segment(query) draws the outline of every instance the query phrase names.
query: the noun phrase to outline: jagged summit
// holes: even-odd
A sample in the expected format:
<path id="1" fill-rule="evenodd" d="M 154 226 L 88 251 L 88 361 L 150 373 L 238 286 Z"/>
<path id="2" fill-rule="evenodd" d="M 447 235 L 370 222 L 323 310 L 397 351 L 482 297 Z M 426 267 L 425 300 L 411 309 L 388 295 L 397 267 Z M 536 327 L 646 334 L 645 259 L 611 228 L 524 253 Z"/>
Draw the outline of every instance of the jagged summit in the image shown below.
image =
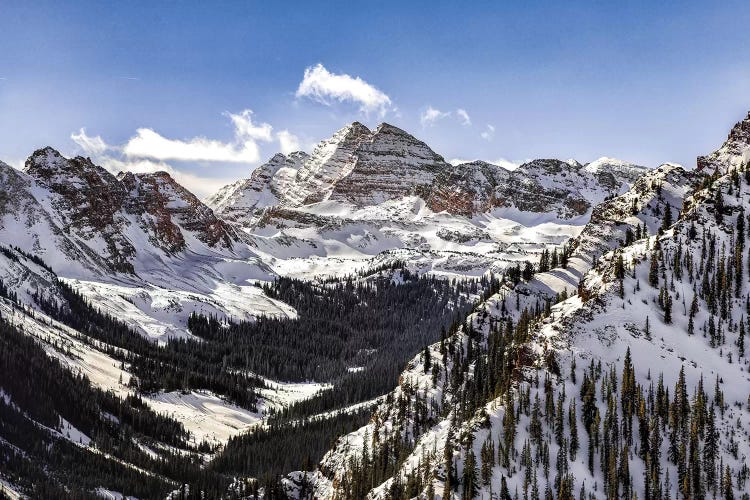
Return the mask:
<path id="1" fill-rule="evenodd" d="M 721 173 L 727 172 L 730 167 L 739 167 L 750 161 L 750 111 L 747 116 L 742 120 L 735 124 L 731 130 L 726 140 L 719 149 L 708 155 L 697 157 L 697 170 L 711 173 L 717 170 Z"/>
<path id="2" fill-rule="evenodd" d="M 329 201 L 364 208 L 413 196 L 421 197 L 432 210 L 470 216 L 498 207 L 513 207 L 523 211 L 553 212 L 564 218 L 579 216 L 587 212 L 593 204 L 621 191 L 647 169 L 616 160 L 602 159 L 592 163 L 588 169 L 578 162 L 552 159 L 538 159 L 526 163 L 513 172 L 487 162 L 476 161 L 453 166 L 425 143 L 404 130 L 388 123 L 380 123 L 373 132 L 360 122 L 353 122 L 337 131 L 332 137 L 319 143 L 310 155 L 299 155 L 291 160 L 283 155 L 277 155 L 253 172 L 250 178 L 224 187 L 209 199 L 209 205 L 224 217 L 249 225 L 257 221 L 264 210 L 273 207 L 302 209 L 320 202 Z"/>
<path id="3" fill-rule="evenodd" d="M 115 175 L 84 157 L 67 158 L 54 148 L 46 147 L 36 151 L 26 160 L 23 172 L 4 172 L 9 185 L 17 185 L 12 198 L 0 215 L 6 219 L 5 229 L 13 227 L 8 219 L 35 221 L 32 246 L 44 252 L 58 252 L 59 260 L 81 272 L 81 267 L 100 272 L 138 272 L 140 254 L 153 254 L 165 257 L 176 255 L 190 248 L 190 241 L 199 242 L 210 248 L 231 250 L 238 240 L 237 233 L 196 197 L 172 178 L 168 172 L 140 173 L 125 172 Z M 54 236 L 54 241 L 41 242 L 38 235 L 48 233 Z"/>
<path id="4" fill-rule="evenodd" d="M 25 162 L 24 171 L 38 180 L 50 183 L 82 182 L 95 183 L 108 185 L 117 182 L 116 177 L 105 169 L 94 164 L 90 158 L 79 156 L 70 159 L 66 158 L 54 148 L 48 146 L 33 152 Z"/>

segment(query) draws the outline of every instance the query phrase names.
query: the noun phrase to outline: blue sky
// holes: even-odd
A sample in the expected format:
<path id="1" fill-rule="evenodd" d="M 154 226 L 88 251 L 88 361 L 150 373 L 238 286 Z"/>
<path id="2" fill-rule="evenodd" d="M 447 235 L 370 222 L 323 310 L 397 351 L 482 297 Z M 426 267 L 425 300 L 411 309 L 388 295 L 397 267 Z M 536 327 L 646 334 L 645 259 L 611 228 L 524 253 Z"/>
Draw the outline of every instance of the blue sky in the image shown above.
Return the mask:
<path id="1" fill-rule="evenodd" d="M 223 182 L 242 177 L 278 149 L 307 148 L 355 119 L 374 127 L 383 120 L 409 130 L 447 158 L 523 161 L 535 157 L 575 158 L 583 162 L 607 155 L 653 166 L 672 160 L 692 167 L 696 155 L 709 152 L 722 142 L 731 126 L 750 110 L 750 2 L 412 2 L 66 2 L 0 2 L 0 158 L 17 166 L 36 148 L 49 144 L 68 154 L 87 154 L 112 169 L 151 170 L 166 167 L 202 196 Z"/>

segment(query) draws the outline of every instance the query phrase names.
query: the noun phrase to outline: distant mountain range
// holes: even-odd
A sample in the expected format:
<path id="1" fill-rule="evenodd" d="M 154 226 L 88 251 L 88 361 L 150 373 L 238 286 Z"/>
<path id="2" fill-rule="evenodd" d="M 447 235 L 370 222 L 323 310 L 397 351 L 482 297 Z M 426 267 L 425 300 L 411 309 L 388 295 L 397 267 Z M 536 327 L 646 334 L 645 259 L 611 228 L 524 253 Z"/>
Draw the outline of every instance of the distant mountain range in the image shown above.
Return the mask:
<path id="1" fill-rule="evenodd" d="M 715 152 L 698 158 L 695 171 L 669 162 L 652 169 L 605 157 L 587 164 L 551 159 L 532 160 L 511 171 L 481 160 L 453 166 L 417 138 L 387 123 L 372 130 L 355 121 L 307 153 L 280 154 L 203 202 L 166 174 L 112 173 L 82 157 L 68 159 L 50 147 L 33 152 L 22 171 L 0 164 L 0 376 L 0 492 L 52 497 L 66 491 L 81 496 L 128 494 L 109 486 L 180 496 L 327 498 L 745 498 L 749 490 L 750 358 L 745 352 L 750 300 L 750 229 L 750 113 Z M 270 464 L 308 464 L 258 482 L 249 477 L 260 455 Z M 318 358 L 327 362 L 329 379 L 311 381 L 303 373 L 316 373 Z M 373 392 L 368 375 L 397 385 L 390 393 Z M 70 473 L 70 463 L 89 464 L 80 478 Z M 295 380 L 271 380 L 267 373 L 293 373 Z M 399 361 L 389 365 L 382 352 Z"/>

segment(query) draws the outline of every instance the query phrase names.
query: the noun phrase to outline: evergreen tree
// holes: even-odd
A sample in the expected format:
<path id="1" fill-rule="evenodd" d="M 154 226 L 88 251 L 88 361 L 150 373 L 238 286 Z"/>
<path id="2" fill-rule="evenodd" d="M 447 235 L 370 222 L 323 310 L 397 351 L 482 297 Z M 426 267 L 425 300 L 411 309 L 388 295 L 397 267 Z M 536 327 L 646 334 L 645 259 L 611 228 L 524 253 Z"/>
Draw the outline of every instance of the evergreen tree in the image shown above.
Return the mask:
<path id="1" fill-rule="evenodd" d="M 738 347 L 738 353 L 740 357 L 745 357 L 745 332 L 744 317 L 740 318 L 739 330 L 739 334 L 737 343 Z"/>
<path id="2" fill-rule="evenodd" d="M 660 231 L 664 231 L 671 227 L 673 223 L 673 218 L 672 214 L 671 205 L 667 203 L 664 212 L 661 226 Z"/>
<path id="3" fill-rule="evenodd" d="M 573 399 L 569 407 L 569 414 L 568 418 L 570 431 L 570 441 L 569 445 L 570 459 L 575 462 L 577 454 L 579 448 L 579 443 L 577 426 L 576 403 L 575 399 Z"/>
<path id="4" fill-rule="evenodd" d="M 659 284 L 659 264 L 658 251 L 654 250 L 651 255 L 649 274 L 648 280 L 650 285 L 655 288 L 658 288 Z"/>
<path id="5" fill-rule="evenodd" d="M 478 477 L 476 459 L 475 455 L 472 449 L 467 449 L 462 479 L 462 500 L 471 500 L 476 496 L 478 489 Z"/>
<path id="6" fill-rule="evenodd" d="M 624 262 L 622 253 L 618 253 L 615 265 L 615 269 L 614 273 L 616 278 L 620 280 L 623 280 L 625 276 L 625 271 Z"/>

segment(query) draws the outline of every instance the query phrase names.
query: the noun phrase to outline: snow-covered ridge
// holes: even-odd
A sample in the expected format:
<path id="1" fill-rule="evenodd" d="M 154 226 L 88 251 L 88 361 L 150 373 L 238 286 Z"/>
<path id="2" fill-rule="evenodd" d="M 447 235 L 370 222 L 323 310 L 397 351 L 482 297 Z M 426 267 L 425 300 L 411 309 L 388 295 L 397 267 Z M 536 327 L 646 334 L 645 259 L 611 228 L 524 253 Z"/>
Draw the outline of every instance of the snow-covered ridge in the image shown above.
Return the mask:
<path id="1" fill-rule="evenodd" d="M 261 290 L 253 285 L 254 281 L 272 279 L 274 274 L 252 249 L 248 237 L 236 227 L 220 218 L 209 208 L 165 173 L 113 175 L 85 158 L 66 159 L 51 147 L 36 151 L 27 161 L 24 173 L 0 163 L 0 181 L 4 187 L 0 195 L 0 246 L 16 246 L 30 255 L 38 256 L 51 267 L 58 276 L 74 284 L 95 306 L 122 319 L 141 332 L 157 340 L 187 335 L 186 320 L 192 311 L 249 321 L 261 314 L 293 316 L 294 310 L 264 296 Z"/>
<path id="2" fill-rule="evenodd" d="M 414 269 L 442 274 L 477 276 L 489 270 L 497 271 L 518 260 L 534 259 L 545 246 L 559 245 L 579 233 L 595 205 L 626 190 L 646 168 L 606 157 L 586 166 L 575 161 L 533 160 L 512 171 L 480 160 L 452 166 L 428 146 L 405 131 L 385 123 L 373 131 L 356 122 L 339 130 L 329 139 L 321 142 L 309 156 L 302 153 L 278 154 L 253 172 L 250 178 L 224 187 L 207 202 L 221 216 L 242 226 L 256 251 L 277 273 L 304 276 L 344 274 L 394 258 L 394 251 Z"/>
<path id="3" fill-rule="evenodd" d="M 729 168 L 737 168 L 747 163 L 750 159 L 750 111 L 747 116 L 733 127 L 726 140 L 721 147 L 709 155 L 698 157 L 697 162 L 698 170 L 704 171 L 709 174 L 717 170 L 721 173 L 726 173 Z"/>
<path id="4" fill-rule="evenodd" d="M 471 216 L 499 206 L 540 212 L 553 210 L 568 218 L 584 213 L 590 206 L 621 190 L 647 169 L 619 160 L 603 158 L 584 166 L 575 161 L 537 160 L 527 163 L 512 172 L 491 163 L 476 161 L 453 166 L 423 142 L 397 127 L 383 123 L 373 132 L 357 122 L 343 128 L 317 146 L 310 157 L 295 152 L 288 157 L 276 154 L 269 162 L 255 170 L 250 179 L 224 187 L 207 201 L 217 212 L 249 225 L 260 215 L 260 210 L 273 206 L 300 208 L 323 201 L 331 200 L 360 207 L 374 206 L 412 195 L 421 196 L 432 210 Z M 520 187 L 528 187 L 527 194 L 519 192 Z"/>
<path id="5" fill-rule="evenodd" d="M 486 301 L 446 343 L 466 353 L 473 335 L 481 349 L 495 326 L 510 317 L 516 325 L 541 297 L 563 293 L 568 297 L 532 323 L 529 341 L 517 347 L 521 373 L 509 394 L 491 399 L 471 417 L 458 418 L 461 402 L 471 397 L 475 379 L 482 380 L 477 362 L 468 363 L 459 376 L 439 343 L 429 347 L 432 371 L 424 353 L 415 357 L 401 376 L 399 385 L 380 406 L 367 426 L 339 440 L 310 477 L 320 498 L 334 498 L 352 486 L 364 461 L 397 442 L 409 450 L 393 475 L 366 492 L 367 498 L 388 498 L 390 492 L 412 487 L 409 493 L 457 499 L 469 489 L 474 497 L 519 494 L 585 490 L 596 499 L 623 489 L 641 498 L 657 488 L 666 496 L 718 492 L 726 498 L 748 492 L 746 461 L 750 451 L 747 380 L 750 362 L 744 348 L 748 289 L 746 252 L 736 250 L 746 240 L 750 176 L 734 169 L 744 163 L 742 151 L 715 165 L 724 175 L 710 182 L 671 163 L 640 177 L 629 191 L 594 208 L 592 218 L 574 242 L 567 267 L 537 274 L 528 284 L 506 288 Z M 605 399 L 606 384 L 627 384 L 625 352 L 633 359 L 632 386 L 646 411 L 654 412 L 654 402 L 643 397 L 664 386 L 677 399 L 681 383 L 687 389 L 692 426 L 705 415 L 712 429 L 697 437 L 691 435 L 691 457 L 701 456 L 683 483 L 677 481 L 690 457 L 677 449 L 689 440 L 671 423 L 656 431 L 653 414 L 634 418 L 642 433 L 631 442 L 614 429 L 630 420 L 624 403 Z M 612 373 L 612 383 L 605 376 L 594 400 L 597 428 L 614 446 L 599 444 L 586 450 L 588 430 L 582 406 L 586 401 L 580 379 L 601 360 L 601 374 Z M 659 468 L 655 476 L 645 457 L 656 446 Z M 578 437 L 577 452 L 567 453 L 574 431 Z M 286 486 L 294 492 L 299 478 L 291 474 Z M 614 466 L 605 460 L 605 453 L 615 453 Z M 551 459 L 541 468 L 540 451 Z M 508 426 L 509 408 L 513 408 L 512 428 Z M 511 428 L 517 435 L 508 442 L 507 435 Z M 555 399 L 566 405 L 555 411 Z M 503 446 L 512 446 L 511 453 L 504 455 Z"/>
<path id="6" fill-rule="evenodd" d="M 433 490 L 439 493 L 443 489 L 444 471 L 438 467 L 451 429 L 460 436 L 476 434 L 475 455 L 480 456 L 480 447 L 487 435 L 479 419 L 456 423 L 450 410 L 462 396 L 453 392 L 446 377 L 439 375 L 436 379 L 430 370 L 424 368 L 424 355 L 417 355 L 400 377 L 400 384 L 379 407 L 368 425 L 341 439 L 322 461 L 318 470 L 310 479 L 316 484 L 316 494 L 322 498 L 334 498 L 341 493 L 339 485 L 346 483 L 348 465 L 362 456 L 365 439 L 373 455 L 379 444 L 398 437 L 411 443 L 411 453 L 401 466 L 397 475 L 370 491 L 367 498 L 387 498 L 388 491 L 396 479 L 403 482 L 429 461 L 435 468 Z M 599 271 L 592 271 L 597 263 L 601 266 L 612 260 L 601 255 L 608 255 L 626 241 L 626 233 L 646 225 L 646 230 L 656 232 L 660 220 L 659 213 L 667 205 L 678 207 L 689 190 L 691 178 L 681 167 L 666 164 L 640 178 L 630 190 L 595 207 L 592 219 L 574 240 L 567 267 L 536 274 L 532 280 L 514 287 L 506 286 L 480 306 L 470 318 L 471 323 L 480 334 L 480 344 L 487 341 L 491 325 L 509 318 L 515 323 L 526 309 L 532 310 L 540 304 L 561 294 L 573 296 L 581 279 Z M 546 328 L 529 347 L 529 364 L 542 367 L 551 347 L 565 349 L 570 348 L 571 340 L 561 343 L 560 326 L 574 320 L 566 319 L 583 301 L 574 296 L 552 309 Z M 487 404 L 491 434 L 502 436 L 504 396 Z M 433 365 L 440 366 L 439 373 L 452 373 L 455 368 L 441 360 L 441 344 L 429 346 Z M 422 403 L 431 409 L 428 413 L 428 428 L 424 430 L 424 419 L 407 411 L 406 416 L 398 409 L 404 406 L 418 408 Z M 449 339 L 459 349 L 466 349 L 469 341 L 466 329 L 462 328 Z M 502 469 L 494 473 L 493 491 L 498 492 Z M 471 379 L 473 369 L 470 365 L 464 377 Z M 293 491 L 296 483 L 291 480 L 286 484 Z M 458 458 L 459 471 L 463 460 Z M 512 492 L 515 484 L 521 483 L 510 482 Z M 489 488 L 482 493 L 488 496 Z"/>

